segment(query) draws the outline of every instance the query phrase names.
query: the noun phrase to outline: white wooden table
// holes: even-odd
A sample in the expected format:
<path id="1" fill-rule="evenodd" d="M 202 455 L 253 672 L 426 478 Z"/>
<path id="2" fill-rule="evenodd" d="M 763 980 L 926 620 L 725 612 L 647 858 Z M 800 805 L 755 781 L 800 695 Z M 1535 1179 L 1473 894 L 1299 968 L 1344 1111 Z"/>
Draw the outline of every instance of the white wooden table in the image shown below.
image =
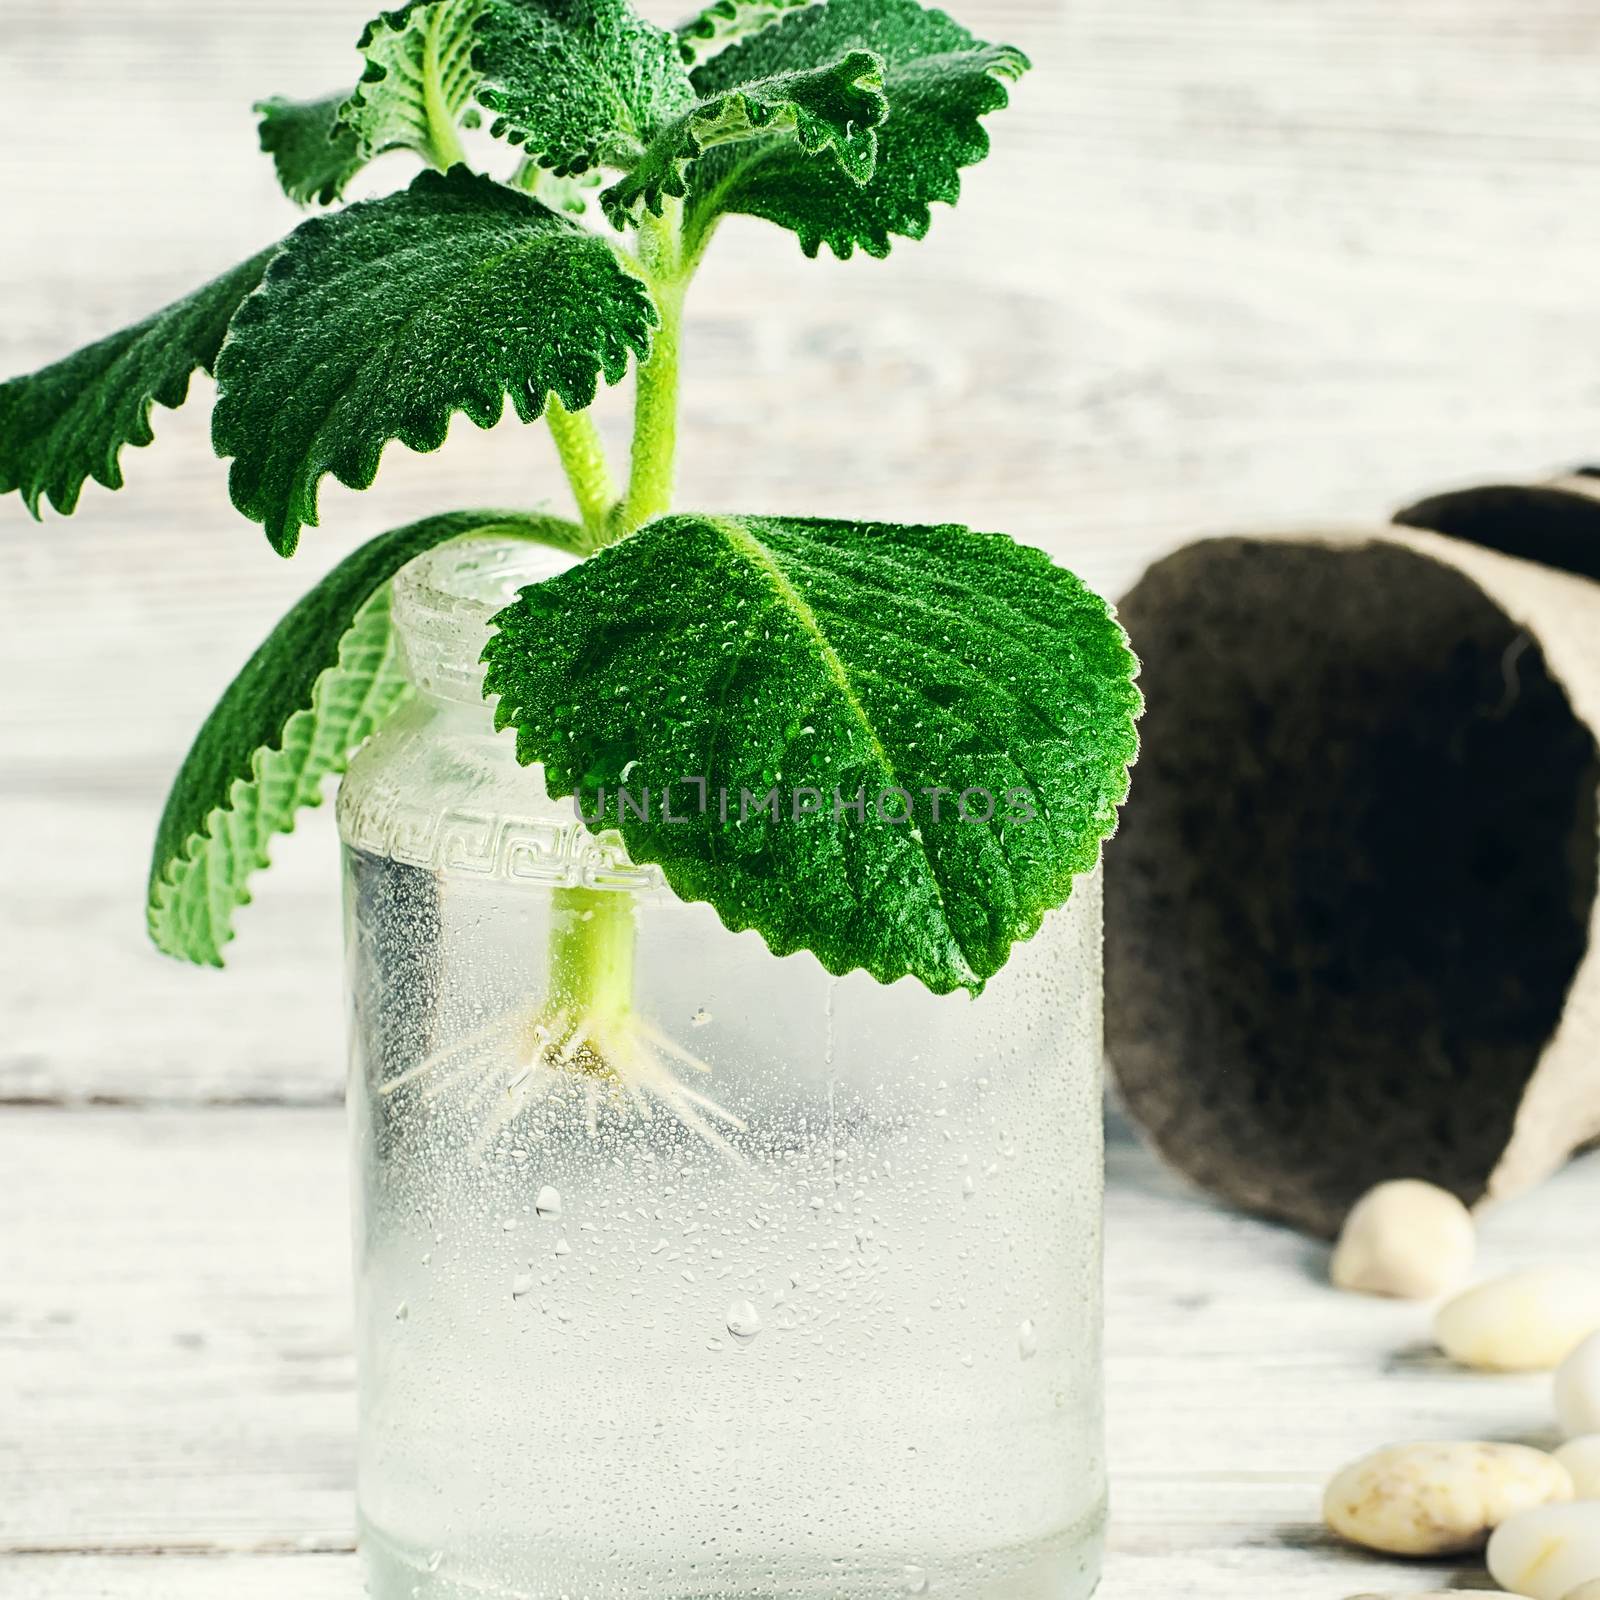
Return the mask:
<path id="1" fill-rule="evenodd" d="M 348 1339 L 344 1130 L 337 1109 L 304 1107 L 10 1109 L 0 1126 L 0 1594 L 20 1600 L 216 1600 L 355 1600 L 361 1591 L 352 1539 L 352 1365 Z M 1108 1370 L 1115 1521 L 1103 1600 L 1297 1600 L 1483 1580 L 1469 1568 L 1388 1566 L 1339 1547 L 1319 1526 L 1320 1485 L 1344 1460 L 1401 1437 L 1549 1440 L 1549 1379 L 1487 1377 L 1460 1372 L 1430 1350 L 1426 1309 L 1349 1297 L 1324 1286 L 1325 1251 L 1286 1232 L 1230 1216 L 1186 1193 L 1124 1135 L 1110 1153 Z M 1540 1193 L 1486 1219 L 1483 1263 L 1487 1271 L 1538 1260 L 1595 1259 L 1600 1226 L 1600 1159 L 1588 1158 Z"/>
<path id="2" fill-rule="evenodd" d="M 961 209 L 887 263 L 808 264 L 775 229 L 731 224 L 691 302 L 684 503 L 966 520 L 1038 541 L 1112 593 L 1177 537 L 1224 526 L 1371 518 L 1436 485 L 1545 472 L 1600 453 L 1593 281 L 1600 256 L 1600 21 L 1586 0 L 951 0 L 962 17 L 1040 58 Z M 35 528 L 13 502 L 0 504 L 0 1590 L 6 1600 L 336 1600 L 359 1592 L 351 1546 L 351 1390 L 339 1088 L 341 1019 L 330 819 L 320 814 L 281 847 L 225 977 L 165 964 L 141 940 L 144 856 L 170 771 L 221 685 L 291 600 L 360 537 L 448 505 L 514 503 L 554 492 L 553 459 L 537 430 L 460 428 L 437 458 L 392 451 L 370 496 L 334 489 L 291 566 L 230 510 L 200 404 L 157 419 L 158 449 L 130 454 L 123 496 L 91 489 L 77 518 Z M 1117 1512 L 1107 1600 L 1313 1600 L 1385 1585 L 1424 1589 L 1437 1573 L 1382 1571 L 1332 1546 L 1317 1527 L 1318 1485 L 1346 1457 L 1401 1435 L 1538 1436 L 1548 1417 L 1540 1381 L 1469 1379 L 1429 1356 L 1422 1312 L 1333 1296 L 1317 1247 L 1210 1209 L 1124 1140 L 1112 1146 L 1109 1376 Z M 28 369 L 146 311 L 272 238 L 292 222 L 253 146 L 251 99 L 336 87 L 367 8 L 344 0 L 5 0 L 0 9 L 0 374 Z M 1600 1163 L 1591 1160 L 1486 1224 L 1488 1266 L 1596 1253 Z"/>

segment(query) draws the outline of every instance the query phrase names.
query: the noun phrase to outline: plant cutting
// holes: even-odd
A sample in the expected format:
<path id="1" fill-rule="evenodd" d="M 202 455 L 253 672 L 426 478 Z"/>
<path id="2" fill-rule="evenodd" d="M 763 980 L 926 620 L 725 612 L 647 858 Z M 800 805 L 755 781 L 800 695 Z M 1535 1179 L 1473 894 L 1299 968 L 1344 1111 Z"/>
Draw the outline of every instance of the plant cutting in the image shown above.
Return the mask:
<path id="1" fill-rule="evenodd" d="M 168 954 L 217 965 L 270 843 L 338 772 L 353 997 L 364 1547 L 378 1596 L 872 1594 L 942 1585 L 955 1594 L 1088 1593 L 1102 1509 L 1097 1438 L 1098 864 L 1135 756 L 1133 659 L 1106 604 L 1043 554 L 990 531 L 673 507 L 683 315 L 690 282 L 729 217 L 757 217 L 843 259 L 926 234 L 934 202 L 953 203 L 1027 58 L 909 0 L 721 0 L 672 30 L 613 0 L 417 0 L 367 25 L 356 82 L 324 100 L 263 102 L 260 137 L 290 198 L 327 210 L 190 296 L 40 372 L 0 386 L 0 489 L 70 514 L 87 479 L 120 488 L 122 447 L 150 443 L 152 407 L 180 405 L 197 370 L 216 377 L 213 437 L 236 505 L 285 557 L 317 522 L 321 479 L 368 488 L 389 442 L 435 451 L 454 416 L 547 424 L 574 507 L 439 513 L 364 544 L 297 604 L 225 692 L 180 769 L 158 828 L 146 909 L 151 938 Z M 589 408 L 632 370 L 634 429 L 626 479 L 616 480 Z M 358 172 L 398 148 L 423 166 L 399 192 L 340 206 Z"/>

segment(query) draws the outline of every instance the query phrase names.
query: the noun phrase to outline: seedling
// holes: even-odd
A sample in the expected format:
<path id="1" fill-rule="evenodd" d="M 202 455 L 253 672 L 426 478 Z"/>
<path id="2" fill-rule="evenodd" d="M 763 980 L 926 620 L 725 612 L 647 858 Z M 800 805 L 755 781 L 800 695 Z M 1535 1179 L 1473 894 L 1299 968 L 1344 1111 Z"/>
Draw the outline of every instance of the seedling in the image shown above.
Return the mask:
<path id="1" fill-rule="evenodd" d="M 370 487 L 388 442 L 435 451 L 457 411 L 488 429 L 506 409 L 549 425 L 577 507 L 574 519 L 516 510 L 450 512 L 380 536 L 354 552 L 292 610 L 222 696 L 180 769 L 158 829 L 147 906 L 150 937 L 169 954 L 216 965 L 268 846 L 408 692 L 390 637 L 389 582 L 404 564 L 441 542 L 486 535 L 537 540 L 583 559 L 501 611 L 486 642 L 484 693 L 553 798 L 568 797 L 687 900 L 708 901 L 731 930 L 755 928 L 777 955 L 808 949 L 829 971 L 977 992 L 1096 860 L 1126 790 L 1138 702 L 1126 641 L 1102 601 L 1040 552 L 969 528 L 672 512 L 682 313 L 688 286 L 726 217 L 743 213 L 792 231 L 806 254 L 887 256 L 893 238 L 919 239 L 989 145 L 981 119 L 1003 107 L 1027 60 L 911 0 L 720 0 L 674 31 L 650 25 L 621 0 L 415 0 L 366 27 L 355 88 L 319 101 L 262 104 L 261 141 L 294 201 L 332 207 L 365 163 L 401 147 L 427 167 L 403 191 L 327 212 L 183 300 L 42 371 L 0 386 L 0 489 L 70 514 L 87 479 L 122 486 L 121 447 L 150 443 L 152 405 L 179 406 L 197 368 L 216 376 L 213 436 L 236 505 L 286 557 L 317 519 L 320 480 Z M 627 897 L 576 886 L 556 896 L 548 1001 L 510 1023 L 523 1069 L 623 1101 L 655 1098 L 709 1130 L 723 1116 L 668 1066 L 700 1064 L 632 1011 L 633 919 Z M 587 408 L 635 367 L 631 471 L 617 489 Z M 503 180 L 471 167 L 461 133 L 482 123 L 514 149 Z M 417 1071 L 459 1073 L 448 1052 Z"/>

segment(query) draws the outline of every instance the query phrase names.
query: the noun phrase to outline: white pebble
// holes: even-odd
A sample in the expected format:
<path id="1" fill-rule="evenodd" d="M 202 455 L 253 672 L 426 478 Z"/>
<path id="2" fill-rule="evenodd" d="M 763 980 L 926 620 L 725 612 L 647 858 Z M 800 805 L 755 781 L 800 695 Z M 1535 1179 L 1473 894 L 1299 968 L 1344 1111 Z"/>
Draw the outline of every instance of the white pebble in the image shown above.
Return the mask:
<path id="1" fill-rule="evenodd" d="M 1404 1444 L 1383 1449 L 1344 1468 L 1328 1485 L 1324 1498 L 1324 1517 L 1330 1529 L 1353 1543 L 1390 1554 L 1414 1556 L 1452 1555 L 1480 1548 L 1487 1534 L 1507 1518 L 1526 1509 L 1573 1498 L 1571 1478 L 1549 1455 L 1525 1446 L 1499 1443 L 1463 1442 Z"/>
<path id="2" fill-rule="evenodd" d="M 1600 1579 L 1600 1502 L 1582 1501 L 1570 1504 L 1540 1506 L 1511 1517 L 1496 1530 L 1489 1543 L 1487 1561 L 1491 1575 L 1502 1588 L 1534 1600 L 1565 1600 L 1575 1589 Z"/>
<path id="3" fill-rule="evenodd" d="M 1396 1180 L 1376 1185 L 1357 1202 L 1347 1217 L 1330 1265 L 1330 1280 L 1341 1289 L 1396 1298 L 1429 1299 L 1457 1287 L 1469 1274 L 1476 1251 L 1476 1234 L 1471 1214 L 1455 1194 L 1419 1180 Z"/>
<path id="4" fill-rule="evenodd" d="M 1574 1482 L 1575 1497 L 1580 1500 L 1600 1500 L 1600 1432 L 1570 1440 L 1554 1453 L 1555 1457 L 1568 1471 Z"/>
<path id="5" fill-rule="evenodd" d="M 1573 1267 L 1547 1267 L 1518 1272 L 1480 1284 L 1448 1302 L 1437 1314 L 1433 1331 L 1440 1347 L 1457 1362 L 1472 1368 L 1501 1371 L 1551 1371 L 1560 1365 L 1589 1335 L 1600 1329 L 1600 1273 Z"/>
<path id="6" fill-rule="evenodd" d="M 1369 1593 L 1350 1597 L 1350 1600 L 1485 1600 L 1485 1594 L 1483 1590 L 1465 1591 L 1451 1589 L 1442 1591 L 1407 1592 L 1403 1593 L 1390 1591 L 1382 1593 Z"/>
<path id="7" fill-rule="evenodd" d="M 1584 1341 L 1560 1366 L 1555 1377 L 1555 1406 L 1557 1421 L 1564 1435 L 1569 1438 L 1600 1433 L 1600 1332 Z"/>
<path id="8" fill-rule="evenodd" d="M 1600 1577 L 1581 1584 L 1567 1595 L 1563 1600 L 1600 1600 Z"/>

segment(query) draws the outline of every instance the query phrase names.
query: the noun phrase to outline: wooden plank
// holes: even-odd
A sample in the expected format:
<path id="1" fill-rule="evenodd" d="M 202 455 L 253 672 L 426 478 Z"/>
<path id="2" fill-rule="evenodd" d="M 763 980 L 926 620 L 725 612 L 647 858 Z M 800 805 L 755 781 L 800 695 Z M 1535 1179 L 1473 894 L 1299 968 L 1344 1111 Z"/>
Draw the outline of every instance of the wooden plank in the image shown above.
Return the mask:
<path id="1" fill-rule="evenodd" d="M 0 1549 L 61 1553 L 186 1548 L 210 1553 L 350 1544 L 353 1413 L 342 1117 L 336 1112 L 131 1114 L 12 1111 L 0 1118 L 0 1167 L 7 1175 L 0 1223 Z"/>
<path id="2" fill-rule="evenodd" d="M 88 1596 L 119 1600 L 358 1600 L 362 1587 L 353 1555 L 296 1555 L 220 1561 L 211 1556 L 176 1554 L 102 1557 L 52 1556 L 13 1563 L 10 1577 L 18 1600 L 84 1600 Z"/>
<path id="3" fill-rule="evenodd" d="M 352 1431 L 342 1119 L 335 1111 L 307 1110 L 0 1112 L 0 1366 L 0 1592 L 42 1597 L 93 1592 L 121 1600 L 158 1592 L 180 1600 L 211 1576 L 214 1593 L 261 1594 L 274 1579 L 315 1600 L 358 1593 L 350 1548 Z M 1108 1376 L 1115 1514 L 1106 1600 L 1235 1600 L 1240 1591 L 1304 1600 L 1454 1576 L 1446 1567 L 1372 1563 L 1327 1539 L 1317 1523 L 1321 1483 L 1347 1459 L 1400 1437 L 1549 1438 L 1548 1379 L 1484 1377 L 1455 1370 L 1428 1349 L 1426 1309 L 1343 1296 L 1325 1287 L 1323 1248 L 1196 1200 L 1124 1135 L 1112 1141 L 1108 1230 Z M 1483 1269 L 1593 1257 L 1593 1217 L 1600 1212 L 1600 1159 L 1590 1159 L 1485 1221 Z"/>
<path id="4" fill-rule="evenodd" d="M 84 792 L 13 794 L 2 809 L 11 832 L 3 849 L 4 915 L 0 917 L 0 1013 L 7 1021 L 0 1043 L 0 1104 L 69 1104 L 95 1101 L 338 1104 L 345 1052 L 338 896 L 338 846 L 329 806 L 310 814 L 295 834 L 277 844 L 260 901 L 246 912 L 246 935 L 226 972 L 188 967 L 160 956 L 144 937 L 143 902 L 149 850 L 161 801 L 153 789 L 142 798 Z"/>

